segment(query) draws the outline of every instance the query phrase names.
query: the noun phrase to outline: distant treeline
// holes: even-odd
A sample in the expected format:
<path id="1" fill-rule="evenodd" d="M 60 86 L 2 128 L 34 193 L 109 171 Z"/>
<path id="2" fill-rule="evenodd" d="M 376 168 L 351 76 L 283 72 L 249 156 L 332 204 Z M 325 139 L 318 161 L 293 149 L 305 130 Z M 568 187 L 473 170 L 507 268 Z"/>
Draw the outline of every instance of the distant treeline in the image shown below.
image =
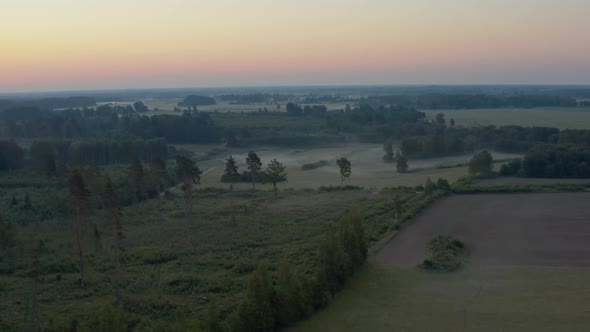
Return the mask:
<path id="1" fill-rule="evenodd" d="M 500 174 L 506 176 L 510 176 L 515 175 L 527 177 L 550 178 L 590 178 L 590 146 L 584 145 L 537 145 L 525 155 L 524 159 L 516 159 L 502 166 Z"/>
<path id="2" fill-rule="evenodd" d="M 193 107 L 211 105 L 215 105 L 216 101 L 211 97 L 207 96 L 189 95 L 182 100 L 184 101 L 179 102 L 178 105 L 180 107 Z"/>
<path id="3" fill-rule="evenodd" d="M 506 108 L 510 107 L 519 108 L 546 107 L 550 106 L 569 107 L 574 107 L 578 105 L 576 99 L 572 97 L 553 95 L 532 94 L 528 95 L 500 95 L 478 94 L 422 94 L 420 95 L 400 95 L 380 96 L 370 97 L 362 101 L 374 105 L 398 105 L 408 107 L 413 107 L 419 109 L 466 109 L 499 108 Z"/>
<path id="4" fill-rule="evenodd" d="M 17 139 L 58 140 L 143 140 L 161 137 L 171 144 L 214 144 L 225 143 L 231 147 L 270 145 L 274 146 L 297 147 L 339 143 L 354 141 L 377 143 L 394 140 L 404 140 L 403 145 L 407 157 L 426 157 L 468 152 L 478 148 L 486 148 L 509 152 L 524 152 L 537 143 L 568 143 L 577 144 L 581 140 L 590 145 L 590 135 L 567 130 L 560 133 L 558 129 L 550 128 L 507 126 L 503 127 L 485 126 L 469 128 L 457 128 L 451 118 L 448 125 L 442 114 L 434 121 L 427 121 L 424 113 L 410 107 L 400 106 L 373 106 L 366 102 L 353 107 L 347 105 L 342 110 L 328 111 L 325 105 L 300 105 L 291 102 L 285 105 L 286 112 L 216 113 L 185 111 L 180 115 L 164 114 L 149 116 L 143 115 L 146 106 L 139 102 L 133 105 L 117 106 L 103 105 L 97 108 L 71 109 L 60 111 L 52 111 L 35 107 L 23 107 L 0 112 L 0 136 Z"/>
<path id="5" fill-rule="evenodd" d="M 47 109 L 65 108 L 88 107 L 92 107 L 96 105 L 96 100 L 92 97 L 78 96 L 80 97 L 73 97 L 61 98 L 57 97 L 49 98 L 25 100 L 4 99 L 0 100 L 0 110 L 21 107 L 35 107 Z"/>
<path id="6" fill-rule="evenodd" d="M 223 130 L 213 125 L 209 113 L 197 113 L 185 112 L 182 116 L 172 115 L 155 115 L 150 117 L 137 114 L 129 116 L 121 116 L 116 109 L 104 106 L 97 109 L 87 109 L 83 110 L 75 109 L 56 112 L 44 111 L 34 108 L 24 108 L 0 113 L 0 119 L 4 120 L 1 129 L 2 136 L 11 138 L 44 139 L 105 138 L 120 140 L 131 138 L 148 139 L 159 137 L 164 138 L 170 143 L 219 143 L 223 135 Z"/>
<path id="7" fill-rule="evenodd" d="M 65 164 L 95 164 L 102 165 L 118 163 L 128 163 L 134 155 L 141 161 L 151 161 L 157 159 L 167 160 L 168 154 L 168 147 L 165 140 L 161 139 L 137 140 L 128 140 L 120 141 L 104 139 L 106 140 L 84 140 L 80 141 L 70 140 L 42 140 L 33 142 L 29 150 L 22 149 L 13 141 L 0 141 L 0 171 L 7 171 L 22 168 L 25 164 L 25 156 L 29 155 L 32 166 L 47 175 L 56 175 Z"/>
<path id="8" fill-rule="evenodd" d="M 451 128 L 441 129 L 437 134 L 429 136 L 402 139 L 400 147 L 404 155 L 411 158 L 418 158 L 439 157 L 449 155 L 466 153 L 471 152 L 477 149 L 486 148 L 498 151 L 512 153 L 525 152 L 535 145 L 540 143 L 549 144 L 556 144 L 561 142 L 568 143 L 568 132 L 562 139 L 559 129 L 555 128 L 535 127 L 505 126 L 501 127 L 489 126 L 481 126 L 483 127 L 463 128 Z M 588 133 L 590 136 L 590 131 L 582 131 Z M 587 143 L 590 145 L 590 139 Z"/>

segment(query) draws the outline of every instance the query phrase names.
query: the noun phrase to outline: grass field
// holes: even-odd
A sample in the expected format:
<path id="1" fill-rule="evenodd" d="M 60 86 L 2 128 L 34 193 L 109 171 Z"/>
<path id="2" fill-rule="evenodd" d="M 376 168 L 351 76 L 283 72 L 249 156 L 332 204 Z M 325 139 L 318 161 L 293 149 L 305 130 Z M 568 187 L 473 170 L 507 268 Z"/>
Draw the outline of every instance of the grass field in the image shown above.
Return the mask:
<path id="1" fill-rule="evenodd" d="M 590 275 L 590 268 L 561 268 L 531 267 L 467 269 L 451 274 L 424 273 L 417 270 L 388 265 L 373 263 L 344 289 L 329 307 L 292 329 L 292 331 L 403 331 L 407 332 L 438 331 L 556 331 L 587 331 L 590 320 L 587 309 L 590 305 L 590 294 L 587 285 Z"/>
<path id="2" fill-rule="evenodd" d="M 433 119 L 437 113 L 443 113 L 448 122 L 452 117 L 458 126 L 489 125 L 512 125 L 531 126 L 554 127 L 562 129 L 590 129 L 590 107 L 569 108 L 549 107 L 546 108 L 531 108 L 527 109 L 521 108 L 493 109 L 476 109 L 454 110 L 429 110 L 425 111 L 428 119 Z"/>
<path id="3" fill-rule="evenodd" d="M 590 291 L 586 285 L 590 274 L 590 243 L 590 223 L 587 219 L 587 202 L 590 197 L 589 193 L 565 194 L 536 194 L 457 196 L 446 198 L 421 215 L 386 246 L 368 266 L 366 271 L 359 274 L 328 308 L 296 327 L 295 331 L 564 331 L 585 331 L 590 323 L 587 309 L 590 304 Z M 436 234 L 448 234 L 465 242 L 471 252 L 470 261 L 465 269 L 454 273 L 432 273 L 420 271 L 414 267 L 425 257 L 425 244 Z"/>

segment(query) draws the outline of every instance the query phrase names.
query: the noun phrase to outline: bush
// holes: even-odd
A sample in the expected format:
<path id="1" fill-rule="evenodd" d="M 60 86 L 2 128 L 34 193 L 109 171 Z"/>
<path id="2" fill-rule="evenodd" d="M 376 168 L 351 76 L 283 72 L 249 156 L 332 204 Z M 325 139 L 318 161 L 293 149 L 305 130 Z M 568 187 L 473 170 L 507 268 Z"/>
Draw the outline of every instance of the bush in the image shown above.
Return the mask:
<path id="1" fill-rule="evenodd" d="M 424 260 L 421 267 L 427 270 L 440 271 L 454 271 L 460 268 L 464 265 L 464 261 L 467 254 L 467 250 L 464 243 L 449 236 L 437 236 L 428 243 L 428 249 L 430 253 L 430 257 Z"/>
<path id="2" fill-rule="evenodd" d="M 500 175 L 505 176 L 510 176 L 521 175 L 522 173 L 522 159 L 518 158 L 514 159 L 507 163 L 501 166 L 500 173 Z"/>
<path id="3" fill-rule="evenodd" d="M 311 170 L 326 166 L 327 166 L 330 164 L 329 162 L 325 160 L 322 160 L 314 163 L 310 163 L 302 165 L 301 169 L 305 171 L 306 170 Z"/>
<path id="4" fill-rule="evenodd" d="M 339 191 L 358 190 L 362 190 L 365 188 L 358 186 L 349 185 L 341 186 L 334 186 L 330 185 L 328 186 L 320 186 L 319 191 L 320 192 L 328 192 Z"/>

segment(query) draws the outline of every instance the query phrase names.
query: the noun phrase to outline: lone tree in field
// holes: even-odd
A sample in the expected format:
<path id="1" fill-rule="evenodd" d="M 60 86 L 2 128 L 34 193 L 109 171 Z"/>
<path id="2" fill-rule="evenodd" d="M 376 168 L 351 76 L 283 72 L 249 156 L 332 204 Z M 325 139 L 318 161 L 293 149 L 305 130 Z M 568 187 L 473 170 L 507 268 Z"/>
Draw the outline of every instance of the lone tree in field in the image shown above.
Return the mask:
<path id="1" fill-rule="evenodd" d="M 287 176 L 286 167 L 275 159 L 272 159 L 269 163 L 266 168 L 265 172 L 267 181 L 273 184 L 274 193 L 274 197 L 277 198 L 277 184 L 283 182 L 287 181 Z"/>
<path id="2" fill-rule="evenodd" d="M 107 178 L 104 192 L 103 193 L 103 201 L 108 209 L 110 215 L 113 240 L 113 246 L 115 270 L 115 294 L 118 302 L 121 302 L 120 286 L 122 279 L 120 260 L 120 248 L 119 243 L 123 238 L 121 218 L 122 214 L 118 193 L 114 184 L 110 178 Z"/>
<path id="3" fill-rule="evenodd" d="M 430 177 L 428 177 L 424 186 L 424 190 L 426 195 L 430 195 L 429 196 L 433 194 L 436 187 Z"/>
<path id="4" fill-rule="evenodd" d="M 194 184 L 200 184 L 201 176 L 201 172 L 194 161 L 189 158 L 181 156 L 176 156 L 176 172 L 178 177 L 183 183 L 181 189 L 184 193 L 184 203 L 185 217 L 188 223 L 192 218 L 192 189 Z"/>
<path id="5" fill-rule="evenodd" d="M 133 205 L 136 205 L 138 201 L 138 197 L 141 190 L 142 180 L 143 182 L 144 172 L 143 167 L 136 154 L 132 154 L 131 160 L 129 168 L 130 178 L 133 189 Z"/>
<path id="6" fill-rule="evenodd" d="M 403 173 L 407 172 L 408 168 L 408 165 L 406 156 L 399 150 L 397 150 L 395 157 L 396 164 L 396 168 L 399 173 Z"/>
<path id="7" fill-rule="evenodd" d="M 229 156 L 226 160 L 224 173 L 222 176 L 222 182 L 235 182 L 239 180 L 239 176 L 238 167 L 234 157 L 233 156 Z"/>
<path id="8" fill-rule="evenodd" d="M 470 161 L 469 164 L 469 174 L 471 175 L 484 174 L 488 174 L 492 172 L 493 166 L 493 158 L 490 152 L 485 150 L 475 155 Z"/>
<path id="9" fill-rule="evenodd" d="M 158 210 L 161 215 L 161 202 L 162 182 L 166 175 L 166 164 L 164 160 L 159 158 L 152 161 L 150 165 L 150 171 L 154 178 L 155 183 L 155 187 L 157 194 Z"/>
<path id="10" fill-rule="evenodd" d="M 259 157 L 254 151 L 250 151 L 246 159 L 247 167 L 249 171 L 252 182 L 252 190 L 254 193 L 255 189 L 255 184 L 257 179 L 259 178 L 260 172 L 262 168 L 262 163 Z"/>
<path id="11" fill-rule="evenodd" d="M 347 158 L 343 157 L 339 159 L 338 158 L 337 163 L 339 167 L 339 171 L 341 180 L 341 187 L 343 184 L 344 180 L 346 180 L 350 178 L 352 172 L 351 171 L 351 163 Z"/>
<path id="12" fill-rule="evenodd" d="M 90 193 L 87 189 L 81 174 L 78 170 L 74 170 L 69 179 L 69 188 L 71 199 L 73 218 L 76 229 L 76 233 L 78 249 L 79 261 L 80 284 L 83 288 L 85 286 L 84 271 L 84 252 L 82 226 L 82 218 L 87 209 Z"/>
<path id="13" fill-rule="evenodd" d="M 394 158 L 393 145 L 391 141 L 384 142 L 383 149 L 385 153 L 385 154 L 383 157 L 383 161 L 387 163 L 390 163 L 394 161 Z"/>
<path id="14" fill-rule="evenodd" d="M 442 113 L 437 113 L 435 117 L 435 122 L 440 125 L 445 125 L 446 123 L 445 119 L 445 115 Z"/>

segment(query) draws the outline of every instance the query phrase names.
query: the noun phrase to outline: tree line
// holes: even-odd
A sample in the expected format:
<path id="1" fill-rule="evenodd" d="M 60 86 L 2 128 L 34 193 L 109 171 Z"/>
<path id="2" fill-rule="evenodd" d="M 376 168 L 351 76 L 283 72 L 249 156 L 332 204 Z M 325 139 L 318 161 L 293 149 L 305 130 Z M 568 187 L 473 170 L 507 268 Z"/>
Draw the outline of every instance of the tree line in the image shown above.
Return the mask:
<path id="1" fill-rule="evenodd" d="M 57 175 L 66 164 L 93 164 L 106 165 L 118 163 L 128 163 L 133 155 L 142 161 L 148 161 L 156 159 L 168 159 L 168 145 L 164 139 L 132 140 L 119 141 L 107 139 L 94 139 L 92 140 L 39 140 L 32 143 L 29 149 L 21 148 L 14 140 L 0 141 L 0 171 L 9 171 L 23 168 L 27 163 L 42 173 L 50 176 Z"/>
<path id="2" fill-rule="evenodd" d="M 519 175 L 517 176 L 548 178 L 590 178 L 590 146 L 572 145 L 538 145 L 532 149 L 521 159 L 515 159 L 502 166 L 499 174 L 509 176 Z"/>
<path id="3" fill-rule="evenodd" d="M 283 261 L 274 277 L 266 263 L 262 263 L 250 277 L 244 297 L 232 322 L 232 329 L 236 331 L 271 331 L 285 328 L 304 318 L 309 316 L 315 311 L 329 304 L 336 293 L 342 289 L 347 281 L 362 267 L 367 257 L 367 242 L 364 234 L 363 219 L 359 213 L 349 212 L 333 227 L 327 231 L 321 244 L 317 261 L 318 268 L 316 273 L 308 276 L 299 272 L 287 261 Z"/>
<path id="4" fill-rule="evenodd" d="M 527 108 L 552 106 L 561 107 L 576 107 L 577 103 L 576 99 L 568 96 L 539 94 L 516 94 L 512 95 L 474 94 L 435 94 L 395 95 L 369 97 L 364 101 L 369 103 L 387 105 L 398 105 L 408 107 L 413 107 L 419 109 L 472 109 L 495 108 Z"/>

